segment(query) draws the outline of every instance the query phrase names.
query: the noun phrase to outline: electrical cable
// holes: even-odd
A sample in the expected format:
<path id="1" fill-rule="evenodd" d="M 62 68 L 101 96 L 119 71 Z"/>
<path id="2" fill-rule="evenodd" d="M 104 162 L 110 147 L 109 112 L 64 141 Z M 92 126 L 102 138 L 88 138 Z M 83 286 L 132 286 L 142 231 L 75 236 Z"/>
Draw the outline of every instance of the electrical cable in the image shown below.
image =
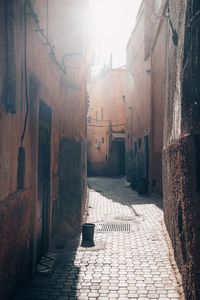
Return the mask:
<path id="1" fill-rule="evenodd" d="M 93 131 L 93 129 L 92 128 L 88 128 L 88 135 L 91 135 L 96 136 L 102 134 L 107 134 L 108 132 L 105 128 L 103 131 L 99 132 Z"/>
<path id="2" fill-rule="evenodd" d="M 36 29 L 34 30 L 38 32 L 40 32 L 39 33 L 44 41 L 42 45 L 46 45 L 49 49 L 49 53 L 48 53 L 52 63 L 56 65 L 58 70 L 62 71 L 65 75 L 67 74 L 67 70 L 68 68 L 73 69 L 80 69 L 80 67 L 72 66 L 65 65 L 65 59 L 68 55 L 69 57 L 74 56 L 78 56 L 82 58 L 86 65 L 86 59 L 82 53 L 75 52 L 73 53 L 68 53 L 64 55 L 61 63 L 59 62 L 55 52 L 55 48 L 54 44 L 51 43 L 48 36 L 49 31 L 48 29 L 47 35 L 45 35 L 44 30 L 41 26 L 40 24 L 39 17 L 36 11 L 35 11 L 31 2 L 31 0 L 24 0 L 27 2 L 27 6 L 29 10 L 29 13 L 35 24 Z M 47 15 L 48 19 L 47 22 L 49 22 L 48 2 L 47 0 Z"/>
<path id="3" fill-rule="evenodd" d="M 65 75 L 66 73 L 66 69 L 58 60 L 55 53 L 55 47 L 50 41 L 48 37 L 49 36 L 46 36 L 42 27 L 41 27 L 38 14 L 36 13 L 32 5 L 31 0 L 25 0 L 25 2 L 28 8 L 29 12 L 29 13 L 35 24 L 36 29 L 35 30 L 39 32 L 44 41 L 44 43 L 43 44 L 47 46 L 49 49 L 49 53 L 48 53 L 52 63 L 53 63 L 57 66 L 58 70 L 61 70 Z"/>
<path id="4" fill-rule="evenodd" d="M 24 139 L 26 131 L 28 115 L 29 111 L 28 93 L 27 73 L 27 22 L 26 13 L 27 3 L 25 0 L 24 13 L 24 71 L 25 89 L 26 107 L 26 111 L 24 123 L 23 129 L 21 137 L 21 146 L 22 146 Z"/>
<path id="5" fill-rule="evenodd" d="M 171 19 L 170 16 L 170 7 L 168 6 L 169 23 L 170 27 L 172 31 L 172 40 L 174 45 L 177 46 L 178 44 L 179 39 L 177 31 L 175 30 Z"/>
<path id="6" fill-rule="evenodd" d="M 108 129 L 109 125 L 105 126 L 107 125 L 101 125 L 87 124 L 87 126 L 94 127 L 98 127 L 102 128 L 103 127 L 107 127 Z M 112 127 L 123 126 L 127 125 L 125 123 L 123 124 L 114 124 L 110 126 Z"/>
<path id="7" fill-rule="evenodd" d="M 189 20 L 188 24 L 188 28 L 192 26 L 192 25 L 196 20 L 197 19 L 200 17 L 200 10 L 198 10 L 193 17 Z"/>
<path id="8" fill-rule="evenodd" d="M 112 120 L 111 119 L 107 120 L 102 120 L 91 117 L 88 117 L 88 121 L 89 119 L 93 120 L 97 122 L 111 122 Z M 116 120 L 112 122 L 120 122 L 124 120 L 122 119 L 120 120 Z"/>

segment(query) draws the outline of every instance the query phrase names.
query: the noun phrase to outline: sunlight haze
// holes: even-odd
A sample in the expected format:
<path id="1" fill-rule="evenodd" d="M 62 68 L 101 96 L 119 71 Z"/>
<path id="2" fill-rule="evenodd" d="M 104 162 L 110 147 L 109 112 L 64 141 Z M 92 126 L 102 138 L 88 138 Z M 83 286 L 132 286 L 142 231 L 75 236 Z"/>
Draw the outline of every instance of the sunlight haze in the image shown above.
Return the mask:
<path id="1" fill-rule="evenodd" d="M 125 57 L 126 46 L 129 38 L 133 29 L 135 24 L 135 20 L 141 1 L 142 0 L 91 0 L 92 10 L 92 21 L 93 33 L 95 41 L 96 50 L 95 61 L 95 67 L 98 69 L 104 65 L 109 63 L 111 52 L 113 59 L 113 67 L 118 67 L 124 65 L 126 60 Z"/>

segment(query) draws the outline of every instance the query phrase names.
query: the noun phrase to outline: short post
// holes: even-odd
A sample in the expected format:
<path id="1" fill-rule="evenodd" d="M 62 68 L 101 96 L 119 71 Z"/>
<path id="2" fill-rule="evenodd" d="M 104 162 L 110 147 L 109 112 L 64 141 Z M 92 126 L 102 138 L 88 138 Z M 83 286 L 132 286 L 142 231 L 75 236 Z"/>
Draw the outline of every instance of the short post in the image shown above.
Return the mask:
<path id="1" fill-rule="evenodd" d="M 91 223 L 83 223 L 82 226 L 82 239 L 81 246 L 84 247 L 91 247 L 95 246 L 94 239 L 94 232 L 95 224 Z"/>

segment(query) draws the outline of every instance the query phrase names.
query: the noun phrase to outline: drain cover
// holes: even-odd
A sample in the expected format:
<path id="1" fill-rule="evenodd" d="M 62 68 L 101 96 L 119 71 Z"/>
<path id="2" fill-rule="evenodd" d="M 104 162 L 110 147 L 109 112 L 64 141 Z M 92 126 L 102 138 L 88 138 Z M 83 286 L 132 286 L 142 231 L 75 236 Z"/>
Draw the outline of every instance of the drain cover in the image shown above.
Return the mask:
<path id="1" fill-rule="evenodd" d="M 96 225 L 96 232 L 114 232 L 112 231 L 119 232 L 130 232 L 131 230 L 131 224 L 127 223 L 119 224 L 100 223 Z"/>

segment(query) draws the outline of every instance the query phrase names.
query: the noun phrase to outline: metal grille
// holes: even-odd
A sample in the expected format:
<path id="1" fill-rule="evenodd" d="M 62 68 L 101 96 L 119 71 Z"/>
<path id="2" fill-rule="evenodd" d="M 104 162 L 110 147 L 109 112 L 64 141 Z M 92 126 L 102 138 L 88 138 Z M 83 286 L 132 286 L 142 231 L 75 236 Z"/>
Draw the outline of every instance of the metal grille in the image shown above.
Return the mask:
<path id="1" fill-rule="evenodd" d="M 131 230 L 131 224 L 126 223 L 120 224 L 112 224 L 104 223 L 100 223 L 96 225 L 96 232 L 130 232 Z"/>

